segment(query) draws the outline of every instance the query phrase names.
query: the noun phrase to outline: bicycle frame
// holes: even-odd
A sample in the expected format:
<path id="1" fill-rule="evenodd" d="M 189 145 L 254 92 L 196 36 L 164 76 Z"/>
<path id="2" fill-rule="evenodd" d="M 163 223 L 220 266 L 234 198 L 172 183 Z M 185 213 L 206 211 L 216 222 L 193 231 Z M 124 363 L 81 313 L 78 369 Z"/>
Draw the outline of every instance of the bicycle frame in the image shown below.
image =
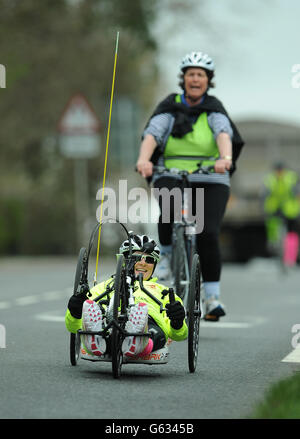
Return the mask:
<path id="1" fill-rule="evenodd" d="M 153 171 L 159 174 L 168 173 L 177 177 L 180 177 L 181 183 L 180 187 L 182 191 L 181 221 L 174 221 L 172 228 L 172 247 L 173 245 L 172 260 L 173 284 L 176 288 L 176 293 L 180 295 L 186 308 L 188 301 L 188 288 L 190 281 L 190 275 L 193 257 L 196 251 L 196 225 L 194 220 L 190 221 L 189 218 L 189 202 L 190 200 L 185 189 L 191 189 L 191 186 L 188 177 L 191 174 L 187 171 L 179 170 L 175 168 L 169 169 L 163 166 L 154 166 Z M 183 252 L 179 252 L 182 263 L 177 264 L 176 257 L 176 247 L 180 239 L 181 229 L 183 230 L 183 236 L 184 246 L 181 245 Z M 200 162 L 197 170 L 192 173 L 205 174 L 209 174 L 214 170 L 214 166 L 208 166 L 202 167 Z M 184 279 L 179 280 L 181 271 L 180 270 L 184 269 Z M 185 291 L 181 294 L 182 289 Z"/>
<path id="2" fill-rule="evenodd" d="M 183 196 L 182 197 L 181 222 L 174 222 L 172 229 L 172 241 L 173 247 L 175 250 L 177 245 L 181 245 L 178 242 L 178 238 L 180 235 L 179 228 L 183 228 L 183 241 L 184 245 L 182 249 L 183 253 L 183 258 L 182 260 L 184 268 L 185 278 L 180 280 L 180 284 L 184 289 L 184 293 L 182 298 L 185 307 L 187 307 L 188 295 L 187 293 L 188 291 L 190 280 L 190 274 L 192 263 L 192 259 L 195 252 L 196 245 L 195 230 L 195 222 L 189 220 L 190 201 L 191 201 L 185 189 L 192 189 L 188 180 L 188 174 L 186 171 L 181 172 L 182 182 L 181 188 Z M 174 267 L 174 271 L 181 267 Z M 179 275 L 177 273 L 175 276 Z"/>

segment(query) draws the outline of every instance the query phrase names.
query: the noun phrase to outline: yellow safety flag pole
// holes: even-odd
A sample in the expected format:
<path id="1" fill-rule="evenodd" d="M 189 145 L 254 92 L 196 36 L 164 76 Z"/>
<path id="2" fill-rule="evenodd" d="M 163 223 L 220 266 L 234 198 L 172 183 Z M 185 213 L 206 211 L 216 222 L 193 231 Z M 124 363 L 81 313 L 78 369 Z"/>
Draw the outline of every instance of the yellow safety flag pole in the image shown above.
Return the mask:
<path id="1" fill-rule="evenodd" d="M 112 85 L 110 103 L 109 116 L 107 133 L 106 146 L 105 156 L 104 169 L 103 181 L 102 192 L 101 204 L 100 217 L 100 222 L 98 234 L 97 254 L 96 263 L 96 268 L 94 280 L 94 286 L 97 282 L 98 266 L 100 246 L 101 235 L 103 206 L 104 192 L 106 176 L 107 165 L 108 149 L 110 132 L 111 118 L 113 98 L 114 93 L 115 77 L 117 60 L 118 48 L 119 36 L 119 32 L 117 32 L 117 37 L 116 42 L 114 62 L 113 73 Z"/>

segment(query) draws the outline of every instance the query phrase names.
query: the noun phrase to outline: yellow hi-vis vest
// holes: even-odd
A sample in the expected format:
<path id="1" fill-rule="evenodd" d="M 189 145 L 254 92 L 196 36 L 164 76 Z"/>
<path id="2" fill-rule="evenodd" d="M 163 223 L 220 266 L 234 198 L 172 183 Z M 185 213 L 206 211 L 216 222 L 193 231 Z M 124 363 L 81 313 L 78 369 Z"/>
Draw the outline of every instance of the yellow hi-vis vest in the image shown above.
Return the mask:
<path id="1" fill-rule="evenodd" d="M 270 214 L 274 213 L 279 209 L 287 218 L 292 219 L 296 218 L 300 213 L 300 202 L 297 198 L 294 192 L 294 189 L 298 181 L 298 176 L 296 172 L 288 170 L 285 170 L 279 178 L 273 173 L 267 175 L 264 181 L 265 187 L 268 189 L 269 193 L 265 200 L 264 205 L 265 212 Z"/>
<path id="2" fill-rule="evenodd" d="M 211 129 L 209 126 L 207 118 L 207 113 L 203 112 L 197 119 L 193 126 L 193 131 L 186 134 L 181 138 L 176 138 L 171 135 L 168 138 L 164 152 L 165 166 L 168 168 L 176 168 L 182 170 L 193 171 L 197 170 L 197 164 L 201 161 L 202 165 L 205 166 L 213 165 L 215 161 L 219 156 L 219 151 Z M 181 103 L 181 97 L 178 95 L 174 98 L 177 103 Z"/>

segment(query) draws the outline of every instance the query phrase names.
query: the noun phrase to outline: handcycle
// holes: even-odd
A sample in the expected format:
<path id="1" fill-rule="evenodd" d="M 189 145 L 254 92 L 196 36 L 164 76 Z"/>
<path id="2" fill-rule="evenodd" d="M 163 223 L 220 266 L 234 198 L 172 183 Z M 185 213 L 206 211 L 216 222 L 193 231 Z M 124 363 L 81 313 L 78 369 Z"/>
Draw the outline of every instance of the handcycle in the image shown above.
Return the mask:
<path id="1" fill-rule="evenodd" d="M 116 221 L 122 226 L 126 233 L 130 244 L 128 259 L 122 255 L 118 255 L 116 270 L 112 285 L 108 285 L 105 291 L 94 299 L 99 305 L 103 314 L 104 328 L 100 331 L 83 331 L 82 329 L 70 334 L 70 361 L 72 365 L 76 366 L 80 358 L 87 360 L 112 363 L 112 373 L 114 378 L 120 378 L 122 365 L 127 363 L 144 364 L 166 364 L 169 360 L 169 340 L 164 347 L 144 357 L 127 357 L 122 354 L 122 344 L 125 338 L 132 335 L 146 337 L 151 337 L 151 333 L 135 334 L 129 332 L 125 329 L 130 307 L 134 305 L 134 286 L 136 279 L 134 272 L 135 259 L 132 254 L 131 234 L 123 224 Z M 199 313 L 198 299 L 200 295 L 200 284 L 199 257 L 195 255 L 190 283 L 190 297 L 187 312 L 189 330 L 188 341 L 188 362 L 190 372 L 194 372 L 196 368 L 198 352 L 198 344 L 197 331 L 199 327 L 196 323 Z M 74 282 L 74 295 L 84 293 L 89 296 L 90 292 L 88 277 L 89 260 L 96 234 L 100 226 L 99 222 L 93 231 L 87 248 L 81 248 L 79 253 Z M 84 351 L 81 341 L 81 335 L 100 335 L 106 339 L 108 348 L 104 356 L 96 357 L 91 355 Z M 165 311 L 161 302 L 144 287 L 142 273 L 138 278 L 140 289 L 158 304 L 161 312 Z M 174 301 L 174 290 L 171 288 L 165 292 L 169 295 L 170 302 Z M 113 297 L 109 297 L 113 291 Z"/>

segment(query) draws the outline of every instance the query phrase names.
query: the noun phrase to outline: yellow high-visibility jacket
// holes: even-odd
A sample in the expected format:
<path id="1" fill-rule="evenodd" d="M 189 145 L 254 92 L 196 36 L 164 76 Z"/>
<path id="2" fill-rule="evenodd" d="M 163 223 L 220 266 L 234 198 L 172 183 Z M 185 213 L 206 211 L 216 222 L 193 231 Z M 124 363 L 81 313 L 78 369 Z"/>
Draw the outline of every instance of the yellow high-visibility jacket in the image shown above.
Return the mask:
<path id="1" fill-rule="evenodd" d="M 279 179 L 273 172 L 267 175 L 264 180 L 264 184 L 267 192 L 264 203 L 264 209 L 266 213 L 273 214 L 280 210 L 286 218 L 292 219 L 297 218 L 300 214 L 300 202 L 298 196 L 299 196 L 297 187 L 299 184 L 299 177 L 296 172 L 289 170 L 285 170 Z"/>
<path id="2" fill-rule="evenodd" d="M 167 316 L 166 312 L 164 311 L 160 313 L 159 305 L 151 298 L 140 289 L 138 280 L 135 283 L 135 290 L 133 294 L 135 299 L 135 303 L 144 302 L 148 304 L 148 314 L 151 316 L 166 335 L 166 341 L 169 338 L 175 341 L 180 341 L 186 339 L 188 335 L 188 328 L 184 319 L 183 325 L 180 329 L 176 330 L 171 327 L 170 320 Z M 169 303 L 169 294 L 163 297 L 162 293 L 167 287 L 156 282 L 157 278 L 156 278 L 143 282 L 146 289 L 151 292 L 152 295 L 159 299 L 162 303 L 164 308 L 167 303 Z M 65 321 L 66 327 L 70 332 L 75 333 L 80 329 L 82 329 L 82 319 L 77 319 L 71 315 L 69 309 L 66 310 Z M 98 296 L 105 291 L 108 285 L 113 285 L 113 279 L 112 277 L 107 280 L 93 287 L 90 291 L 92 295 L 89 299 L 93 300 Z M 175 294 L 175 300 L 178 301 L 182 304 L 182 300 Z M 113 296 L 113 291 L 109 294 L 109 298 Z"/>

